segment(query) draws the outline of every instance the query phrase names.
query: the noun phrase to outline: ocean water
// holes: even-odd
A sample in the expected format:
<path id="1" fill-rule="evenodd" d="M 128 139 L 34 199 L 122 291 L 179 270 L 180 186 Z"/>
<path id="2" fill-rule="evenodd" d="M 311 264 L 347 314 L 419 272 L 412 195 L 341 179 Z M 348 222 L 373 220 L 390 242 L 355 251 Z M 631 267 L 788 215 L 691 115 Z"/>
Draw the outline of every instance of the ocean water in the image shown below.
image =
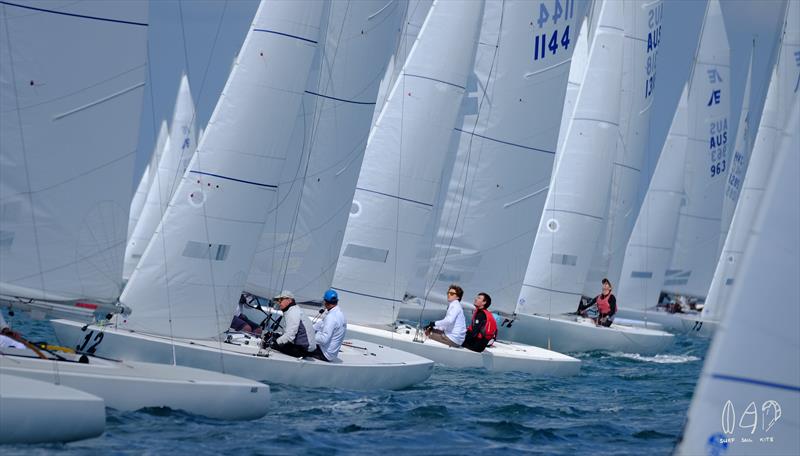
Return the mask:
<path id="1" fill-rule="evenodd" d="M 490 373 L 480 369 L 452 369 L 437 365 L 428 381 L 403 390 L 365 393 L 328 389 L 311 389 L 272 384 L 272 411 L 259 420 L 244 422 L 224 422 L 166 409 L 119 412 L 108 408 L 106 432 L 99 438 L 66 444 L 0 446 L 3 455 L 56 453 L 68 455 L 111 454 L 284 454 L 386 454 L 402 451 L 417 454 L 517 453 L 555 455 L 597 454 L 602 455 L 669 455 L 679 437 L 709 341 L 691 336 L 678 336 L 668 353 L 655 356 L 595 352 L 576 355 L 584 362 L 579 376 L 564 378 L 537 378 L 521 373 Z M 48 323 L 15 317 L 9 322 L 34 340 L 55 340 Z"/>

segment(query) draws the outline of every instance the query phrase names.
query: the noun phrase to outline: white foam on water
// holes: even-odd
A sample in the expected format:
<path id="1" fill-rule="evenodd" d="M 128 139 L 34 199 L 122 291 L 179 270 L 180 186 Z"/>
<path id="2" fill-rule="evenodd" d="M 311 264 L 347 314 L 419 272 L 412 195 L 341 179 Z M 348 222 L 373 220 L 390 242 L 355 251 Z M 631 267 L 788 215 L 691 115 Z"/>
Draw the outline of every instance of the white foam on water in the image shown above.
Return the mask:
<path id="1" fill-rule="evenodd" d="M 617 352 L 609 354 L 612 356 L 626 358 L 646 362 L 650 362 L 662 364 L 678 364 L 699 361 L 699 357 L 688 355 L 678 355 L 660 354 L 653 356 L 645 356 L 634 353 L 628 353 Z"/>

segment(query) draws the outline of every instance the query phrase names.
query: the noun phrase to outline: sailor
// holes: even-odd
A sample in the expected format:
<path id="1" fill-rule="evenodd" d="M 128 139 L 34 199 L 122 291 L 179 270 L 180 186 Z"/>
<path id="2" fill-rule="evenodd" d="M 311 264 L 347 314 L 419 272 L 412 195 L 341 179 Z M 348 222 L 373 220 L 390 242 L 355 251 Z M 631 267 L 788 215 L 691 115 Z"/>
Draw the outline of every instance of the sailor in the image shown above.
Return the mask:
<path id="1" fill-rule="evenodd" d="M 315 340 L 317 348 L 309 353 L 310 356 L 323 361 L 329 362 L 337 359 L 342 344 L 346 333 L 346 320 L 344 314 L 338 306 L 338 294 L 334 289 L 328 289 L 323 296 L 323 304 L 326 311 L 322 319 L 316 322 L 312 327 L 316 331 Z"/>
<path id="2" fill-rule="evenodd" d="M 314 339 L 315 333 L 314 329 L 308 317 L 297 307 L 296 302 L 292 293 L 288 291 L 284 291 L 274 298 L 283 313 L 284 330 L 283 334 L 276 338 L 272 343 L 272 347 L 277 350 L 290 356 L 298 357 L 302 357 L 315 350 L 317 345 Z"/>
<path id="3" fill-rule="evenodd" d="M 248 298 L 252 298 L 249 294 L 243 293 L 240 297 L 236 313 L 231 322 L 230 327 L 237 331 L 241 331 L 250 333 L 259 334 L 262 332 L 262 328 L 260 328 L 259 324 L 252 321 L 244 314 L 244 305 L 248 303 Z"/>
<path id="4" fill-rule="evenodd" d="M 449 303 L 447 311 L 444 319 L 433 322 L 428 325 L 425 330 L 425 334 L 432 339 L 452 347 L 460 347 L 464 341 L 466 332 L 466 324 L 460 300 L 463 298 L 463 289 L 455 283 L 448 287 L 447 299 Z"/>
<path id="5" fill-rule="evenodd" d="M 462 346 L 473 351 L 478 352 L 483 352 L 489 343 L 496 339 L 497 333 L 497 324 L 491 312 L 487 310 L 491 303 L 491 297 L 486 293 L 481 292 L 477 294 L 473 302 L 475 308 L 470 324 L 467 328 L 465 339 Z"/>
<path id="6" fill-rule="evenodd" d="M 613 321 L 613 317 L 617 310 L 616 299 L 612 292 L 612 286 L 610 282 L 607 278 L 602 278 L 602 292 L 588 303 L 588 307 L 597 306 L 598 314 L 596 321 L 595 321 L 598 326 L 610 327 Z"/>

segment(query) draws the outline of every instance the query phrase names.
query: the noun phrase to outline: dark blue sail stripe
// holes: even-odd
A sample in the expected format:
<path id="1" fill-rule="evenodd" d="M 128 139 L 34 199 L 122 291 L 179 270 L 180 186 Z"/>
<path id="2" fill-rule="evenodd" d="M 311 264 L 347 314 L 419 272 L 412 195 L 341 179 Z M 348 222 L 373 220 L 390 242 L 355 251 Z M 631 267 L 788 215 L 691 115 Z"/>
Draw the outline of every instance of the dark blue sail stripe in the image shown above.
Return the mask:
<path id="1" fill-rule="evenodd" d="M 398 196 L 385 193 L 367 189 L 359 187 L 356 188 L 359 190 L 375 194 L 377 194 L 413 203 L 418 204 L 429 207 L 433 206 L 432 204 L 426 203 L 419 201 Z"/>
<path id="2" fill-rule="evenodd" d="M 324 98 L 347 103 L 361 105 L 375 105 L 375 102 L 366 102 L 350 100 L 339 98 L 318 93 L 306 90 L 305 93 L 312 95 L 318 96 Z"/>
<path id="3" fill-rule="evenodd" d="M 243 183 L 251 185 L 269 188 L 278 189 L 277 185 L 266 184 L 250 181 L 225 176 L 216 174 L 198 171 L 194 170 L 191 170 L 188 172 L 196 174 L 209 176 L 227 180 Z"/>
<path id="4" fill-rule="evenodd" d="M 286 33 L 273 30 L 265 29 L 253 29 L 253 31 L 258 32 L 269 33 L 279 35 L 296 39 L 314 44 L 317 44 L 318 42 L 313 40 L 298 36 Z"/>
<path id="5" fill-rule="evenodd" d="M 340 292 L 344 292 L 367 297 L 401 303 L 399 302 L 403 302 L 400 300 L 373 295 L 357 292 L 336 287 L 333 288 L 340 291 Z"/>
<path id="6" fill-rule="evenodd" d="M 436 82 L 438 82 L 452 86 L 464 90 L 466 90 L 466 88 L 462 86 L 442 80 L 425 76 L 413 74 L 404 74 L 405 76 L 429 80 Z"/>
<path id="7" fill-rule="evenodd" d="M 715 379 L 724 380 L 741 383 L 750 384 L 785 390 L 796 392 L 800 392 L 800 387 L 791 385 L 787 385 L 750 378 L 719 374 L 712 374 L 711 377 Z"/>
<path id="8" fill-rule="evenodd" d="M 70 13 L 47 9 L 24 5 L 14 3 L 5 1 L 0 1 L 0 4 L 31 10 L 54 14 L 94 20 L 118 23 L 130 25 L 142 26 L 147 27 L 148 23 L 143 23 L 107 18 Z"/>
<path id="9" fill-rule="evenodd" d="M 491 141 L 512 146 L 534 151 L 541 152 L 554 155 L 556 151 L 551 151 L 532 147 L 510 142 L 497 139 L 475 133 L 463 130 L 459 128 L 455 128 L 455 130 L 466 134 L 482 138 Z"/>

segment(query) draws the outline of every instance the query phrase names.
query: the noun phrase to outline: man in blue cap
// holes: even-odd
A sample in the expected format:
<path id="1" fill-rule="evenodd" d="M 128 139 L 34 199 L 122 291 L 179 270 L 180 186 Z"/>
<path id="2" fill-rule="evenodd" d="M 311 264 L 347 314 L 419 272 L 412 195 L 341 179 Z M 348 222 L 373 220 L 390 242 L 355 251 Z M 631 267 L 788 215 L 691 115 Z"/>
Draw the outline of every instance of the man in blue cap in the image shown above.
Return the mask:
<path id="1" fill-rule="evenodd" d="M 346 333 L 346 320 L 344 314 L 338 306 L 338 295 L 335 290 L 330 289 L 323 295 L 324 306 L 326 311 L 322 319 L 313 325 L 315 332 L 315 340 L 317 344 L 316 350 L 309 353 L 309 356 L 323 361 L 330 362 L 337 358 L 340 349 Z"/>

